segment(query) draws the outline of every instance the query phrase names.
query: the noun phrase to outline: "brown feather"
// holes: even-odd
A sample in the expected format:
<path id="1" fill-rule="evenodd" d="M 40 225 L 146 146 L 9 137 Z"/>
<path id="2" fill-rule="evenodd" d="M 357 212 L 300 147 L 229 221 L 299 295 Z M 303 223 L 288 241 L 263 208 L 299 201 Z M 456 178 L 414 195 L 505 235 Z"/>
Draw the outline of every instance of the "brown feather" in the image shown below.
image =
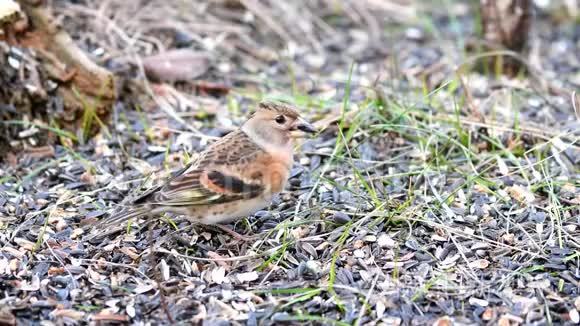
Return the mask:
<path id="1" fill-rule="evenodd" d="M 241 130 L 236 130 L 210 146 L 207 150 L 203 152 L 195 163 L 182 170 L 180 174 L 175 175 L 162 186 L 150 192 L 145 196 L 140 197 L 136 204 L 143 204 L 177 206 L 204 205 L 229 202 L 257 196 L 263 188 L 258 189 L 254 182 L 250 182 L 246 184 L 244 191 L 234 191 L 226 187 L 220 187 L 213 182 L 208 182 L 207 172 L 218 172 L 227 177 L 231 181 L 246 182 L 236 175 L 236 170 L 230 171 L 232 166 L 244 165 L 260 156 L 270 156 L 264 150 L 257 145 Z"/>

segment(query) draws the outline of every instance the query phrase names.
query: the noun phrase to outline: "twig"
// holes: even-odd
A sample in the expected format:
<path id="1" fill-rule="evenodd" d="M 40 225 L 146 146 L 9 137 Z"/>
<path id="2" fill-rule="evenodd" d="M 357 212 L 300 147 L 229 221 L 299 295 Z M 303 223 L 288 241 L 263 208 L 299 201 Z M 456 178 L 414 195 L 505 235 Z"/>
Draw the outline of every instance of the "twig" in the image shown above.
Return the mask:
<path id="1" fill-rule="evenodd" d="M 484 122 L 484 118 L 479 111 L 475 105 L 474 102 L 472 94 L 470 90 L 467 86 L 461 73 L 458 69 L 456 73 L 467 99 L 467 103 L 470 109 L 472 115 L 482 122 Z"/>
<path id="2" fill-rule="evenodd" d="M 150 277 L 140 271 L 139 269 L 128 264 L 116 263 L 103 260 L 99 259 L 88 259 L 80 258 L 79 260 L 82 262 L 87 262 L 87 266 L 89 261 L 91 263 L 102 264 L 117 267 L 121 267 L 130 269 L 141 276 L 142 277 L 148 280 L 152 280 Z"/>
<path id="3" fill-rule="evenodd" d="M 267 9 L 261 4 L 257 1 L 253 0 L 239 0 L 246 8 L 252 12 L 257 16 L 264 21 L 264 23 L 280 37 L 287 43 L 295 42 L 288 34 L 283 27 L 278 24 L 273 18 L 272 20 L 271 14 L 267 12 Z"/>
<path id="4" fill-rule="evenodd" d="M 572 91 L 571 96 L 572 105 L 574 109 L 575 114 L 577 119 L 580 120 L 580 110 L 578 107 L 578 100 L 576 94 L 576 90 Z"/>

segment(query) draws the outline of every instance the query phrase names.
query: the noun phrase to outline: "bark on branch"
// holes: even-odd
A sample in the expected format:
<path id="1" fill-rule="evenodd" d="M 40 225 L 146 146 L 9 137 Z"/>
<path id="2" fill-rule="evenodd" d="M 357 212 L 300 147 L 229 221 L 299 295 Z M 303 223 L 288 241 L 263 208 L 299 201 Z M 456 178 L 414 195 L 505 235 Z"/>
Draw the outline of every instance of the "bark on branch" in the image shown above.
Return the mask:
<path id="1" fill-rule="evenodd" d="M 91 119 L 97 118 L 103 120 L 107 119 L 115 99 L 115 79 L 113 74 L 107 70 L 97 65 L 77 46 L 69 35 L 56 21 L 39 1 L 25 0 L 18 0 L 25 17 L 8 25 L 0 25 L 0 30 L 3 26 L 4 33 L 0 33 L 0 40 L 17 47 L 34 49 L 39 62 L 38 71 L 42 83 L 47 79 L 57 83 L 56 94 L 50 94 L 62 99 L 63 107 L 49 114 L 62 124 L 60 125 L 75 133 L 89 114 Z"/>
<path id="2" fill-rule="evenodd" d="M 508 49 L 518 53 L 522 53 L 526 50 L 532 19 L 532 5 L 531 0 L 480 0 L 483 36 L 485 43 L 495 50 L 499 48 Z M 520 68 L 519 62 L 508 57 L 494 57 L 490 62 L 493 68 L 503 68 L 502 71 L 510 75 L 514 75 Z"/>

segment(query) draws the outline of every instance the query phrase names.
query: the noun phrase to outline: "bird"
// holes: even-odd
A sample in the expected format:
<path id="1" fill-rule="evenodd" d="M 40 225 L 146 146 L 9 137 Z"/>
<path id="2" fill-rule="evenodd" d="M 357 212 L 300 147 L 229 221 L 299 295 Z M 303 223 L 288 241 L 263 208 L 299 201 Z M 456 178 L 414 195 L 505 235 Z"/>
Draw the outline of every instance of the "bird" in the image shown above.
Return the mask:
<path id="1" fill-rule="evenodd" d="M 312 134 L 317 132 L 314 126 L 301 117 L 297 108 L 292 105 L 281 102 L 269 101 L 261 101 L 253 114 L 238 128 L 219 139 L 198 155 L 196 159 L 175 173 L 170 178 L 160 185 L 149 189 L 120 205 L 101 221 L 91 228 L 92 239 L 114 233 L 105 231 L 110 227 L 118 227 L 129 220 L 141 217 L 161 216 L 166 213 L 181 215 L 194 222 L 203 224 L 216 225 L 227 223 L 254 213 L 270 204 L 274 196 L 284 190 L 294 161 L 292 135 L 295 131 Z"/>

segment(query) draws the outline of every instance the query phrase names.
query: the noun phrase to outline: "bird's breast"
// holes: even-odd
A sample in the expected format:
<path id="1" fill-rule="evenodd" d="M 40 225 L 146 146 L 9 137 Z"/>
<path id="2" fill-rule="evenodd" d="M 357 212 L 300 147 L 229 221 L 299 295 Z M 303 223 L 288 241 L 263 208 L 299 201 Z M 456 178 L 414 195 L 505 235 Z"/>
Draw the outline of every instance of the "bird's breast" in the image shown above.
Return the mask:
<path id="1" fill-rule="evenodd" d="M 272 194 L 280 192 L 284 189 L 286 183 L 289 176 L 290 169 L 292 165 L 292 157 L 289 158 L 282 154 L 277 154 L 273 155 L 266 155 L 256 160 L 255 163 L 247 167 L 243 172 L 248 180 L 257 180 L 260 184 L 264 185 L 268 192 Z"/>

